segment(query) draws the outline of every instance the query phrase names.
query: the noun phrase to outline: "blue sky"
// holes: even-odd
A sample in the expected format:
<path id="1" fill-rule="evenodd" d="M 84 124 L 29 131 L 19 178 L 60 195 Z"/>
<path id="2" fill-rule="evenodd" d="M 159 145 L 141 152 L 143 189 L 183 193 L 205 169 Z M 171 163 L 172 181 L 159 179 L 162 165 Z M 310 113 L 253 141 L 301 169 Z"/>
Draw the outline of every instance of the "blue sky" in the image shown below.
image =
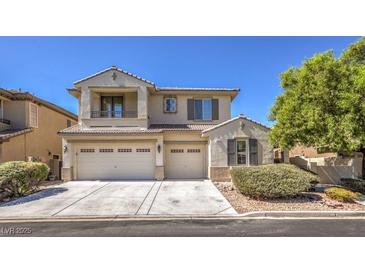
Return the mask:
<path id="1" fill-rule="evenodd" d="M 279 78 L 280 74 L 290 67 L 300 65 L 304 58 L 308 58 L 319 52 L 331 49 L 338 55 L 351 43 L 355 42 L 360 37 L 0 37 L 0 87 L 27 90 L 42 98 L 57 104 L 77 114 L 77 100 L 65 91 L 75 81 L 114 65 L 154 82 L 158 86 L 201 87 L 238 87 L 242 90 L 233 102 L 232 116 L 242 113 L 253 119 L 269 125 L 267 114 L 277 95 L 281 93 Z"/>

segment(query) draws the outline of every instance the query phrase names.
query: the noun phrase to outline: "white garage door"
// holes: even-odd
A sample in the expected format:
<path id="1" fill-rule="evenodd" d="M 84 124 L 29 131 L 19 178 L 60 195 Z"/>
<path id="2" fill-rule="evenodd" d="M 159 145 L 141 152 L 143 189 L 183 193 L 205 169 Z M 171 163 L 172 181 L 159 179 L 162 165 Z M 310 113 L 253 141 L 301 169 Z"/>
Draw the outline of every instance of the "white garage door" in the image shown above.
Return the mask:
<path id="1" fill-rule="evenodd" d="M 169 144 L 165 146 L 165 174 L 167 178 L 174 179 L 195 179 L 202 178 L 206 177 L 205 158 L 205 145 L 187 144 Z"/>
<path id="2" fill-rule="evenodd" d="M 81 180 L 106 179 L 154 179 L 155 165 L 155 147 L 153 143 L 117 144 L 110 144 L 91 144 L 78 147 L 77 152 L 77 178 Z"/>

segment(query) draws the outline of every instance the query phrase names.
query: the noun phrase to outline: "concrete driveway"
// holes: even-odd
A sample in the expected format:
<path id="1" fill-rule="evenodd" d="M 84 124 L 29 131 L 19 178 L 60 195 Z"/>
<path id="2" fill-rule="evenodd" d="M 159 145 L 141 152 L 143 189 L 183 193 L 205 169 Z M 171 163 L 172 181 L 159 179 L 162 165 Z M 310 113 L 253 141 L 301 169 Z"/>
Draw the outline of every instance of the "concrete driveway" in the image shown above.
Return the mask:
<path id="1" fill-rule="evenodd" d="M 73 181 L 51 187 L 37 193 L 8 202 L 4 203 L 0 203 L 0 218 L 9 217 L 40 217 L 63 216 L 112 216 L 116 217 L 120 216 L 141 215 L 233 215 L 237 214 L 230 204 L 210 181 L 202 181 Z"/>

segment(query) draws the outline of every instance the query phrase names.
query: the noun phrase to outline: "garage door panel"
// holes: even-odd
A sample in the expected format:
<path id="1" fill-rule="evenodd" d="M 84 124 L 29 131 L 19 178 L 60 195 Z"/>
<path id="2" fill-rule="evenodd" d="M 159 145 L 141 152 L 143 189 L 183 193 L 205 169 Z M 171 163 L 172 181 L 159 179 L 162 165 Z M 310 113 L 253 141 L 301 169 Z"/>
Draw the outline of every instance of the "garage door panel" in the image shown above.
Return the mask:
<path id="1" fill-rule="evenodd" d="M 77 175 L 78 179 L 154 179 L 155 163 L 154 144 L 139 144 L 129 144 L 121 146 L 113 146 L 106 144 L 97 145 L 95 144 L 86 145 L 78 149 L 77 164 Z"/>
<path id="2" fill-rule="evenodd" d="M 206 177 L 205 170 L 205 145 L 200 145 L 178 144 L 176 145 L 170 144 L 165 146 L 165 152 L 166 160 L 165 165 L 166 177 L 173 179 L 195 179 L 202 178 Z"/>

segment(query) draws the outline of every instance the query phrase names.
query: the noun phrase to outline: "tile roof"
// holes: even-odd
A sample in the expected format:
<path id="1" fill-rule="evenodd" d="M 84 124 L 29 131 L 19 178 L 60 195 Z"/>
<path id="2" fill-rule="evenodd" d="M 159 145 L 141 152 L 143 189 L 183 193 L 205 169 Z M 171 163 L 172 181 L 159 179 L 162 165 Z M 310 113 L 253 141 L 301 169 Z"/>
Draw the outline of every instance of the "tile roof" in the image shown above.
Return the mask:
<path id="1" fill-rule="evenodd" d="M 106 135 L 110 134 L 114 135 L 125 134 L 146 134 L 161 133 L 165 131 L 202 131 L 206 129 L 210 128 L 215 125 L 209 124 L 152 124 L 148 129 L 135 127 L 83 127 L 78 124 L 65 129 L 59 131 L 59 134 L 64 135 L 74 134 L 87 135 L 93 135 L 102 134 Z"/>
<path id="2" fill-rule="evenodd" d="M 150 129 L 161 129 L 164 131 L 201 131 L 205 130 L 214 126 L 215 125 L 209 124 L 151 124 L 150 127 Z"/>
<path id="3" fill-rule="evenodd" d="M 27 133 L 32 131 L 32 129 L 30 128 L 26 128 L 22 129 L 7 129 L 3 131 L 0 132 L 0 139 L 1 141 L 9 139 L 13 137 Z"/>
<path id="4" fill-rule="evenodd" d="M 134 134 L 146 134 L 159 133 L 163 131 L 156 129 L 149 129 L 134 127 L 82 127 L 81 125 L 77 124 L 75 125 L 70 127 L 59 131 L 59 134 L 64 135 L 71 135 L 75 134 L 88 135 L 99 135 L 97 134 L 106 135 L 110 134 L 113 135 Z"/>
<path id="5" fill-rule="evenodd" d="M 53 103 L 49 102 L 31 94 L 31 93 L 22 91 L 12 90 L 1 88 L 0 89 L 0 95 L 1 95 L 11 100 L 28 100 L 34 102 L 36 102 L 56 111 L 65 115 L 75 120 L 78 120 L 78 116 L 71 112 Z"/>
<path id="6" fill-rule="evenodd" d="M 74 84 L 78 84 L 79 83 L 87 80 L 97 76 L 101 74 L 110 70 L 115 70 L 128 75 L 132 77 L 147 83 L 154 86 L 155 84 L 151 81 L 145 79 L 127 71 L 119 68 L 115 66 L 111 66 L 113 67 L 110 67 L 94 74 L 79 80 L 75 81 Z"/>
<path id="7" fill-rule="evenodd" d="M 156 87 L 156 90 L 167 91 L 174 91 L 174 90 L 178 91 L 182 90 L 180 91 L 240 91 L 240 88 L 204 88 L 186 87 Z"/>

